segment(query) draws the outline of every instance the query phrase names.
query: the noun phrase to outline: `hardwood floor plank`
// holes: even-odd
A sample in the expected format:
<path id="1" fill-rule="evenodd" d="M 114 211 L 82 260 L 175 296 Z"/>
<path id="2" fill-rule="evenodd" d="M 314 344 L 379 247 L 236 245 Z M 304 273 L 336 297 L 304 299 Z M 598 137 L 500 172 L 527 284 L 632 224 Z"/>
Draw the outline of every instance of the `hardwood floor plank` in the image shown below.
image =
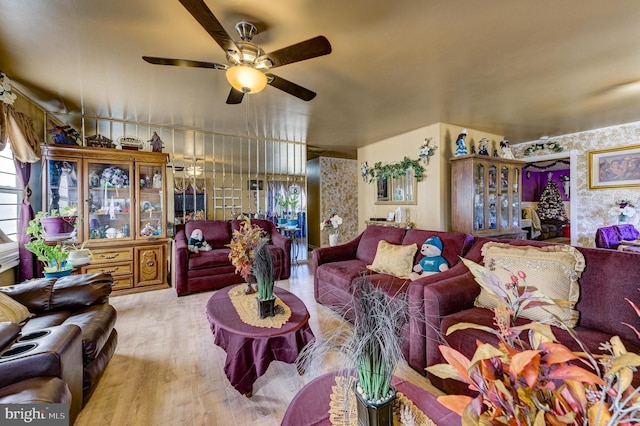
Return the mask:
<path id="1" fill-rule="evenodd" d="M 113 297 L 111 302 L 118 312 L 116 327 L 120 336 L 117 349 L 93 395 L 80 414 L 75 424 L 79 426 L 136 425 L 225 425 L 241 426 L 248 425 L 278 426 L 290 402 L 301 387 L 314 378 L 310 373 L 299 376 L 295 365 L 274 361 L 265 374 L 256 381 L 252 399 L 239 394 L 229 383 L 223 372 L 226 353 L 213 343 L 213 338 L 205 312 L 206 303 L 214 292 L 199 293 L 178 298 L 173 288 Z M 310 325 L 315 335 L 325 333 L 341 322 L 329 309 L 316 303 L 313 296 L 313 275 L 307 262 L 292 266 L 292 278 L 276 284 L 297 295 L 306 305 L 310 313 Z M 431 386 L 428 380 L 403 363 L 398 368 L 396 374 L 438 395 L 439 391 Z"/>

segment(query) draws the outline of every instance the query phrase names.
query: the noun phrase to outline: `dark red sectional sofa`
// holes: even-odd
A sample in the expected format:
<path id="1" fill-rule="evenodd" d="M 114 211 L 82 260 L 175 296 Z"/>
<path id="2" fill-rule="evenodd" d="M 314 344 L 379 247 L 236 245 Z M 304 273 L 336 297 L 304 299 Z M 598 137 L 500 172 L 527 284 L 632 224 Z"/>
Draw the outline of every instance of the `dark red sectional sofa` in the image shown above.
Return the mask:
<path id="1" fill-rule="evenodd" d="M 339 246 L 316 249 L 313 253 L 315 299 L 320 303 L 339 309 L 347 306 L 354 288 L 354 280 L 362 274 L 368 274 L 372 281 L 392 295 L 399 291 L 408 295 L 411 319 L 404 332 L 405 340 L 404 354 L 409 365 L 422 374 L 426 374 L 425 367 L 444 362 L 438 348 L 439 344 L 448 344 L 471 358 L 476 348 L 476 341 L 497 342 L 492 334 L 476 330 L 462 330 L 445 337 L 448 327 L 459 322 L 472 322 L 493 327 L 493 311 L 473 306 L 480 289 L 469 269 L 456 257 L 461 256 L 482 264 L 482 246 L 491 240 L 453 232 L 396 229 L 372 225 L 352 241 Z M 626 322 L 640 328 L 640 320 L 624 298 L 640 302 L 640 257 L 637 253 L 578 247 L 585 259 L 586 266 L 579 281 L 580 297 L 575 307 L 580 313 L 578 325 L 573 329 L 589 350 L 599 354 L 598 346 L 614 335 L 620 336 L 628 351 L 640 353 L 640 343 L 632 330 L 621 323 Z M 422 243 L 426 236 L 438 235 L 444 243 L 444 256 L 451 266 L 449 270 L 411 282 L 368 270 L 365 265 L 372 263 L 379 240 L 383 239 L 394 244 Z M 429 375 L 433 384 L 448 393 L 463 393 L 466 386 L 452 380 L 445 380 Z M 575 350 L 579 347 L 566 331 L 553 327 L 556 336 L 560 342 Z M 545 246 L 550 243 L 527 240 L 498 240 L 513 245 Z M 634 383 L 640 384 L 640 374 L 636 372 Z M 415 264 L 422 258 L 418 251 Z"/>

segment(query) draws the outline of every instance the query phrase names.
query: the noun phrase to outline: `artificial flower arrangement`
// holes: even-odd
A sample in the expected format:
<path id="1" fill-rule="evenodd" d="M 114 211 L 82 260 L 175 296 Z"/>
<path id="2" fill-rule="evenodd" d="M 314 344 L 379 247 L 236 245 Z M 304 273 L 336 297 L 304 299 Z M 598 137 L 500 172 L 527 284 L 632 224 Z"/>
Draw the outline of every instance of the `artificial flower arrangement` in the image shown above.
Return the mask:
<path id="1" fill-rule="evenodd" d="M 609 216 L 620 216 L 633 217 L 636 213 L 635 207 L 631 201 L 627 199 L 622 199 L 615 202 L 615 205 L 609 209 Z"/>
<path id="2" fill-rule="evenodd" d="M 101 177 L 101 186 L 107 188 L 125 188 L 129 186 L 129 177 L 127 173 L 119 167 L 112 166 L 107 168 L 102 172 Z"/>
<path id="3" fill-rule="evenodd" d="M 423 143 L 419 148 L 419 156 L 421 160 L 428 164 L 429 158 L 435 154 L 435 150 L 439 147 L 430 145 L 432 138 L 425 138 L 424 142 Z"/>
<path id="4" fill-rule="evenodd" d="M 10 79 L 4 73 L 0 72 L 0 102 L 3 102 L 7 104 L 12 105 L 17 97 L 15 93 L 13 93 Z"/>
<path id="5" fill-rule="evenodd" d="M 255 250 L 264 238 L 263 235 L 264 231 L 259 227 L 252 225 L 249 218 L 245 218 L 240 224 L 239 229 L 233 231 L 231 243 L 227 245 L 230 249 L 229 258 L 233 266 L 235 266 L 237 272 L 247 281 L 252 271 L 252 267 L 255 257 Z"/>
<path id="6" fill-rule="evenodd" d="M 494 309 L 496 329 L 471 323 L 459 323 L 447 329 L 447 334 L 463 329 L 472 328 L 492 333 L 500 339 L 498 347 L 480 342 L 471 360 L 451 347 L 440 345 L 440 351 L 448 364 L 437 364 L 426 369 L 441 378 L 458 380 L 467 383 L 470 389 L 479 393 L 476 397 L 450 395 L 438 397 L 439 402 L 461 415 L 463 425 L 590 425 L 605 426 L 637 424 L 640 420 L 640 388 L 632 388 L 633 373 L 640 365 L 640 354 L 628 353 L 619 337 L 615 336 L 600 346 L 605 355 L 594 355 L 574 336 L 585 352 L 576 353 L 557 342 L 549 325 L 534 322 L 514 327 L 513 322 L 520 312 L 529 308 L 563 302 L 550 299 L 534 287 L 526 284 L 526 275 L 523 271 L 511 272 L 511 282 L 504 283 L 491 271 L 467 259 L 463 260 L 481 287 L 497 298 L 499 306 Z M 625 298 L 639 316 L 640 308 L 630 300 Z M 640 340 L 640 332 L 628 323 L 631 327 Z M 529 339 L 520 336 L 524 331 Z"/>
<path id="7" fill-rule="evenodd" d="M 329 234 L 333 234 L 338 233 L 338 229 L 340 225 L 342 225 L 343 221 L 342 217 L 338 216 L 336 212 L 332 210 L 330 217 L 320 223 L 320 227 L 321 231 L 326 229 Z"/>

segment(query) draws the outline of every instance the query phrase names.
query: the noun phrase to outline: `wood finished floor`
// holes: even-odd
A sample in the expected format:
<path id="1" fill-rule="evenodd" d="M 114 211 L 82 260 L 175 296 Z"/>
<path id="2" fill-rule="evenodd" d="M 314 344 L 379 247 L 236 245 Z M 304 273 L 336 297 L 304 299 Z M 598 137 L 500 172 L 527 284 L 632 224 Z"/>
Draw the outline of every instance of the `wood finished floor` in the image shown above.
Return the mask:
<path id="1" fill-rule="evenodd" d="M 205 305 L 213 292 L 199 293 L 178 298 L 173 288 L 113 297 L 111 302 L 118 312 L 117 327 L 119 338 L 117 349 L 93 395 L 80 414 L 75 424 L 80 426 L 113 425 L 227 425 L 242 426 L 246 425 L 273 426 L 279 425 L 289 403 L 301 387 L 315 377 L 308 373 L 299 377 L 295 365 L 278 362 L 272 363 L 265 375 L 256 380 L 252 399 L 241 395 L 230 385 L 223 371 L 225 352 L 214 343 L 205 312 Z M 325 333 L 341 321 L 325 307 L 316 303 L 313 297 L 313 275 L 307 262 L 292 266 L 292 277 L 287 281 L 279 281 L 277 285 L 291 291 L 304 302 L 310 313 L 310 326 L 316 336 Z M 395 374 L 438 395 L 442 394 L 430 385 L 429 381 L 402 362 Z"/>

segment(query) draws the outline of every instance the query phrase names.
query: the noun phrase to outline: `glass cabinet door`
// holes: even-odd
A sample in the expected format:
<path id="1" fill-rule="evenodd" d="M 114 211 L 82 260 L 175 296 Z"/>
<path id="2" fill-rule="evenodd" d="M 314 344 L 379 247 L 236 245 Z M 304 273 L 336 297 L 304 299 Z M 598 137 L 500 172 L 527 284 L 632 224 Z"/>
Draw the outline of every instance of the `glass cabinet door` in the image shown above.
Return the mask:
<path id="1" fill-rule="evenodd" d="M 88 205 L 89 215 L 88 223 L 84 226 L 88 231 L 88 239 L 92 240 L 101 239 L 128 239 L 133 238 L 132 231 L 132 221 L 131 208 L 133 208 L 132 197 L 131 179 L 133 175 L 133 162 L 114 163 L 116 162 L 107 163 L 87 161 L 86 166 L 88 177 L 88 195 L 86 201 Z"/>
<path id="2" fill-rule="evenodd" d="M 82 213 L 80 208 L 81 192 L 81 183 L 78 178 L 80 171 L 79 163 L 78 159 L 68 158 L 60 158 L 54 160 L 49 158 L 46 162 L 46 210 L 50 213 L 55 210 L 61 215 L 66 216 L 77 216 L 82 217 Z M 81 239 L 81 234 L 75 237 Z"/>
<path id="3" fill-rule="evenodd" d="M 163 189 L 165 185 L 165 170 L 163 165 L 157 164 L 147 164 L 143 163 L 138 165 L 137 185 L 138 191 L 137 197 L 139 212 L 139 221 L 136 228 L 137 236 L 142 237 L 164 237 L 166 231 L 164 194 Z"/>
<path id="4" fill-rule="evenodd" d="M 488 225 L 488 229 L 497 229 L 497 225 L 498 213 L 497 209 L 498 197 L 498 191 L 497 176 L 498 172 L 496 166 L 490 166 L 488 169 L 488 217 L 489 221 Z"/>
<path id="5" fill-rule="evenodd" d="M 520 218 L 521 210 L 520 203 L 519 188 L 521 176 L 521 170 L 517 167 L 512 168 L 512 179 L 511 183 L 512 199 L 511 205 L 512 209 L 512 217 L 511 226 L 514 228 L 520 228 Z"/>
<path id="6" fill-rule="evenodd" d="M 509 177 L 510 179 L 509 167 L 503 166 L 500 171 L 500 229 L 508 229 L 510 226 L 510 212 L 511 210 Z"/>
<path id="7" fill-rule="evenodd" d="M 485 229 L 485 204 L 484 200 L 485 188 L 485 166 L 482 164 L 476 164 L 474 171 L 474 231 L 481 231 Z"/>

